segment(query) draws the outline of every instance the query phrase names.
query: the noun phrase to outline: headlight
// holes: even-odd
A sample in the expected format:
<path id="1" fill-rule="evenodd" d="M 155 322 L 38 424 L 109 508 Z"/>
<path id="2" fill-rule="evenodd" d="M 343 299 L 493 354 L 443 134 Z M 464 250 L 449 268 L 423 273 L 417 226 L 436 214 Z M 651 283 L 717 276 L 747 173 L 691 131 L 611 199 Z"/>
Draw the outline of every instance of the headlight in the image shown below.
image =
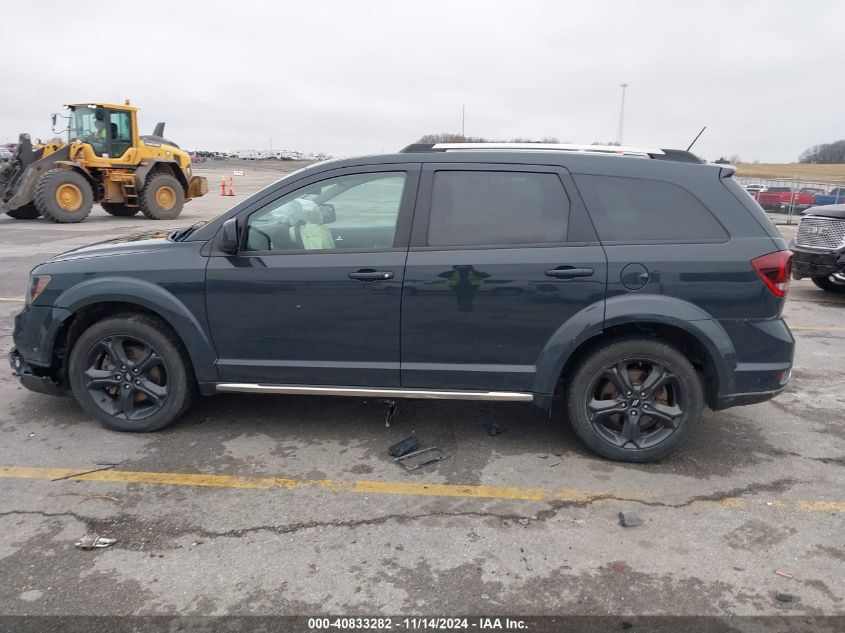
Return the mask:
<path id="1" fill-rule="evenodd" d="M 26 304 L 28 305 L 34 302 L 46 288 L 51 279 L 51 275 L 32 275 L 30 278 L 30 283 L 27 291 L 26 300 Z"/>

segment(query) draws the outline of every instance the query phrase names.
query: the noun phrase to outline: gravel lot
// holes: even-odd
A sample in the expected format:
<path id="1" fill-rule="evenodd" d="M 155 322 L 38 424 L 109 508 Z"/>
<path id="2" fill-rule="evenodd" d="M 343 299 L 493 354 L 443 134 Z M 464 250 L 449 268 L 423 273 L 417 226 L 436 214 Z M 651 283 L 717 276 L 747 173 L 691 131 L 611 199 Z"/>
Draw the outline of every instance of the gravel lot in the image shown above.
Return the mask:
<path id="1" fill-rule="evenodd" d="M 845 299 L 794 281 L 785 313 L 798 341 L 794 378 L 787 392 L 772 402 L 706 415 L 695 437 L 678 455 L 654 465 L 622 465 L 588 454 L 562 421 L 528 405 L 405 401 L 388 429 L 382 405 L 357 399 L 228 395 L 202 399 L 176 426 L 155 434 L 136 436 L 104 431 L 72 401 L 29 393 L 20 387 L 4 361 L 0 373 L 0 614 L 455 614 L 845 614 Z M 97 240 L 159 226 L 181 226 L 214 216 L 301 163 L 202 163 L 197 171 L 210 177 L 211 194 L 189 204 L 179 221 L 154 223 L 141 217 L 114 218 L 97 208 L 85 222 L 70 226 L 0 217 L 0 348 L 11 348 L 12 315 L 20 308 L 28 269 L 53 254 Z M 387 446 L 413 432 L 424 446 L 443 447 L 451 458 L 414 473 L 404 473 L 387 455 Z M 92 531 L 118 540 L 114 547 L 88 552 L 74 548 L 74 540 Z M 219 180 L 234 168 L 247 171 L 235 179 L 235 198 L 219 197 Z M 636 511 L 644 525 L 622 529 L 616 517 L 620 511 Z M 116 463 L 115 469 L 73 479 L 52 479 L 104 467 Z M 493 421 L 507 432 L 490 437 L 483 427 Z"/>

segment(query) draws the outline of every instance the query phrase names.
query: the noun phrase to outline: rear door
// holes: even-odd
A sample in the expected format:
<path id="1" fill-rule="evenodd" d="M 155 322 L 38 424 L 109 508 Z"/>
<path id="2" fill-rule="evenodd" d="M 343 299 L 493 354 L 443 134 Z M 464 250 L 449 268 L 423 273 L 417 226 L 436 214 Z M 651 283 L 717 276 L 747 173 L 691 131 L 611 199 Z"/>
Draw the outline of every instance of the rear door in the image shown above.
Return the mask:
<path id="1" fill-rule="evenodd" d="M 555 331 L 577 312 L 604 299 L 607 263 L 579 197 L 567 194 L 567 186 L 574 190 L 569 174 L 562 168 L 546 166 L 455 164 L 427 164 L 423 168 L 403 289 L 401 386 L 416 388 L 532 391 L 538 357 Z"/>

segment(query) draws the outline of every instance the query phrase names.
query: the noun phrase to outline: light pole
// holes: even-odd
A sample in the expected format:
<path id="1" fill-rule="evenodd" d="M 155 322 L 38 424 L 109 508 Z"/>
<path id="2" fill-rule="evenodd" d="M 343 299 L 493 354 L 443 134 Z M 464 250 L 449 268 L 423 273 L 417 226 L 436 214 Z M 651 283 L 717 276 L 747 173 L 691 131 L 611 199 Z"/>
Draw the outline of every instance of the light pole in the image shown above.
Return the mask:
<path id="1" fill-rule="evenodd" d="M 465 138 L 465 105 L 462 105 L 462 119 L 461 136 Z"/>
<path id="2" fill-rule="evenodd" d="M 619 125 L 617 139 L 617 144 L 620 145 L 622 144 L 623 134 L 624 114 L 626 90 L 628 86 L 627 82 L 620 85 L 622 89 L 622 95 L 620 112 Z"/>

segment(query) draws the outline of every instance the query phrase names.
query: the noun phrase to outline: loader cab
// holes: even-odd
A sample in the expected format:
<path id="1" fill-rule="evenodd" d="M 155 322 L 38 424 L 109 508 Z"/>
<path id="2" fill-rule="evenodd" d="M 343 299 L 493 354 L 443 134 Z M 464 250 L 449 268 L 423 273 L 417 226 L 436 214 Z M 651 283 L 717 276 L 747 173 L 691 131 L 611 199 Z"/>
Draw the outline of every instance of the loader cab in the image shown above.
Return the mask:
<path id="1" fill-rule="evenodd" d="M 95 156 L 119 162 L 126 152 L 136 145 L 137 132 L 135 122 L 135 108 L 108 104 L 77 104 L 68 106 L 70 111 L 69 124 L 69 141 L 90 145 Z"/>

